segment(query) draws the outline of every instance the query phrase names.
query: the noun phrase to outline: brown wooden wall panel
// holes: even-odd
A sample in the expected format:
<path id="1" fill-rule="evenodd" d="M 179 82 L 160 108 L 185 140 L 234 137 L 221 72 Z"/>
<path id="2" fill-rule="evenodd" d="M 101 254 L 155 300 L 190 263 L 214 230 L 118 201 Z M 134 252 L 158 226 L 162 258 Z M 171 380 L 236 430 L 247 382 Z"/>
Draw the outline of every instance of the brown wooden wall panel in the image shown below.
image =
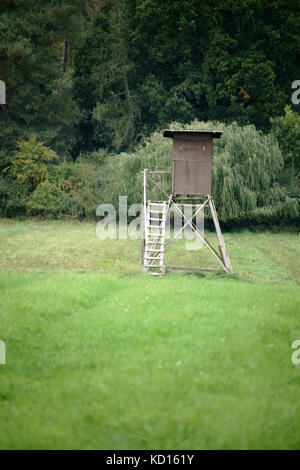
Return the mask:
<path id="1" fill-rule="evenodd" d="M 213 139 L 221 137 L 222 131 L 199 130 L 195 129 L 187 130 L 165 129 L 163 135 L 173 139 L 172 162 L 173 166 L 172 179 L 172 193 L 175 195 L 208 195 L 211 191 L 211 173 L 213 146 Z"/>
<path id="2" fill-rule="evenodd" d="M 191 137 L 187 136 L 182 136 L 178 137 L 176 136 L 173 141 L 172 160 L 188 160 L 207 161 L 211 161 L 212 151 L 212 139 L 207 139 L 195 138 L 191 139 Z"/>
<path id="3" fill-rule="evenodd" d="M 212 138 L 186 135 L 174 136 L 172 157 L 173 161 L 173 181 L 172 194 L 178 194 L 203 195 L 210 194 L 211 188 L 211 167 L 213 144 Z"/>
<path id="4" fill-rule="evenodd" d="M 211 190 L 211 162 L 193 161 L 182 161 L 178 160 L 173 162 L 173 183 L 172 194 L 205 195 L 210 194 Z"/>

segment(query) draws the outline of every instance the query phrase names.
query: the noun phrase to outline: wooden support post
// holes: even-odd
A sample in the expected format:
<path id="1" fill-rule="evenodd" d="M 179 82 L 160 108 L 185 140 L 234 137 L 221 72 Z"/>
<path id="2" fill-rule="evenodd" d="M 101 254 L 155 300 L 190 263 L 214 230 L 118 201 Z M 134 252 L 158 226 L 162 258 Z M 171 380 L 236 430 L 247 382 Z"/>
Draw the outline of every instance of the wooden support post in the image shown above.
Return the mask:
<path id="1" fill-rule="evenodd" d="M 141 229 L 140 248 L 140 265 L 143 270 L 144 264 L 145 240 L 146 219 L 147 199 L 147 174 L 148 170 L 144 168 L 143 175 L 143 181 L 142 196 L 142 200 L 140 218 Z"/>
<path id="2" fill-rule="evenodd" d="M 214 224 L 218 238 L 219 244 L 219 250 L 227 270 L 229 274 L 233 274 L 233 272 L 229 258 L 226 250 L 225 243 L 220 227 L 215 207 L 212 197 L 209 195 L 208 197 L 210 209 L 213 219 Z"/>
<path id="3" fill-rule="evenodd" d="M 144 214 L 144 227 L 146 227 L 146 217 L 147 201 L 147 197 L 146 193 L 147 187 L 147 177 L 148 169 L 144 169 L 143 187 L 143 196 Z"/>
<path id="4" fill-rule="evenodd" d="M 216 252 L 197 228 L 192 225 L 192 224 L 185 215 L 179 206 L 173 201 L 173 204 L 182 215 L 186 221 L 189 226 L 195 231 L 196 235 L 205 245 L 217 260 L 224 270 L 229 273 L 229 272 L 223 260 Z"/>

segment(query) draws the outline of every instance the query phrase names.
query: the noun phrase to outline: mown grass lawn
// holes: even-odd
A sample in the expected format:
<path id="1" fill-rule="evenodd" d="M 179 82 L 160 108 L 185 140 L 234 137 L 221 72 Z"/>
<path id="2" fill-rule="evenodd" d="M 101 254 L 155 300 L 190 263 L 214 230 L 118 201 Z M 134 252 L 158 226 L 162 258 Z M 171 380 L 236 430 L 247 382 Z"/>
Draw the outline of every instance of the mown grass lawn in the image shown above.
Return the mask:
<path id="1" fill-rule="evenodd" d="M 291 343 L 300 337 L 299 237 L 293 234 L 247 233 L 226 234 L 225 238 L 235 273 L 233 277 L 219 273 L 206 275 L 169 272 L 165 277 L 152 277 L 139 273 L 139 240 L 97 240 L 94 223 L 18 221 L 3 220 L 0 224 L 1 235 L 0 274 L 0 339 L 6 342 L 6 364 L 0 366 L 0 449 L 296 449 L 300 447 L 300 366 L 291 362 Z M 211 259 L 204 249 L 194 252 L 180 250 L 185 242 L 180 240 L 169 255 L 170 264 L 207 265 Z"/>

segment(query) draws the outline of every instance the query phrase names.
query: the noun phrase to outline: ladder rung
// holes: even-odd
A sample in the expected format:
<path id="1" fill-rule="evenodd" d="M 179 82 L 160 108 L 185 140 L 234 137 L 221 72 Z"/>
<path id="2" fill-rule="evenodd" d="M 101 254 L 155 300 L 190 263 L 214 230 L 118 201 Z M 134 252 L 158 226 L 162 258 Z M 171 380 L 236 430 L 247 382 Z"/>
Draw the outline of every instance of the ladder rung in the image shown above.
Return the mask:
<path id="1" fill-rule="evenodd" d="M 160 242 L 158 243 L 164 242 L 165 238 L 165 237 L 161 235 L 163 234 L 154 234 L 151 239 L 151 235 L 147 237 L 146 236 L 146 240 L 148 241 L 148 243 L 154 244 L 152 243 Z"/>
<path id="2" fill-rule="evenodd" d="M 145 253 L 145 258 L 149 259 L 151 259 L 147 257 L 149 256 L 154 255 L 160 260 L 162 256 L 163 258 L 164 253 L 163 251 L 155 250 L 149 251 L 151 250 L 146 250 Z"/>
<path id="3" fill-rule="evenodd" d="M 163 233 L 159 233 L 155 232 L 157 233 L 148 233 L 147 237 L 146 235 L 146 240 L 150 240 L 150 242 L 152 242 L 153 243 L 156 239 L 159 240 L 162 238 L 165 238 Z M 150 239 L 151 236 L 151 240 Z"/>
<path id="4" fill-rule="evenodd" d="M 147 237 L 147 235 L 153 237 L 160 237 L 165 236 L 165 232 L 159 231 L 152 232 L 148 230 L 146 234 L 146 239 Z"/>
<path id="5" fill-rule="evenodd" d="M 158 231 L 152 231 L 152 227 L 147 227 L 148 231 L 147 232 L 148 235 L 154 236 L 158 236 L 165 235 L 165 230 L 159 226 Z"/>
<path id="6" fill-rule="evenodd" d="M 162 266 L 156 266 L 148 265 L 150 266 L 145 266 L 146 269 L 149 270 L 150 274 L 152 272 L 148 269 L 151 268 L 155 268 L 156 270 L 161 269 L 164 267 Z"/>
<path id="7" fill-rule="evenodd" d="M 161 221 L 165 220 L 162 218 L 155 218 L 149 217 L 149 220 Z"/>
<path id="8" fill-rule="evenodd" d="M 154 259 L 161 260 L 163 256 L 164 252 L 150 252 L 146 251 L 145 254 L 145 259 Z M 150 257 L 152 256 L 150 255 L 156 255 L 154 256 Z"/>
<path id="9" fill-rule="evenodd" d="M 163 253 L 164 251 L 165 250 L 155 249 L 150 248 L 145 251 L 150 252 L 152 252 Z"/>
<path id="10" fill-rule="evenodd" d="M 154 236 L 158 235 L 158 236 L 162 234 L 162 233 L 165 234 L 165 229 L 162 227 L 158 227 L 156 228 L 161 230 L 157 231 L 153 231 L 152 233 L 152 227 L 147 227 L 146 225 L 146 233 L 150 234 L 150 235 Z"/>
<path id="11" fill-rule="evenodd" d="M 163 212 L 162 211 L 154 210 L 153 211 L 150 207 L 149 212 L 153 213 L 162 214 L 163 216 Z"/>

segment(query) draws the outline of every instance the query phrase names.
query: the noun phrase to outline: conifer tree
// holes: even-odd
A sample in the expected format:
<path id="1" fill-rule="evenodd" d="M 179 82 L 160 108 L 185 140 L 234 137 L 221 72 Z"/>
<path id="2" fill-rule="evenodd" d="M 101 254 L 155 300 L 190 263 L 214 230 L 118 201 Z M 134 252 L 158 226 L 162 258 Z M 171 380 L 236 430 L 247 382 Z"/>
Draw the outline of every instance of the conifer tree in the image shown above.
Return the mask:
<path id="1" fill-rule="evenodd" d="M 1 139 L 0 144 L 1 166 L 5 167 L 7 163 L 7 158 L 16 147 L 18 139 L 35 132 L 39 137 L 62 155 L 72 148 L 75 136 L 73 128 L 79 114 L 71 94 L 71 69 L 64 64 L 65 74 L 61 69 L 61 60 L 64 41 L 67 40 L 69 45 L 76 47 L 80 39 L 84 18 L 82 12 L 82 0 L 47 0 L 3 0 L 1 4 L 0 27 L 0 78 L 5 81 L 7 94 L 6 99 L 6 106 L 0 110 L 0 127 Z"/>

